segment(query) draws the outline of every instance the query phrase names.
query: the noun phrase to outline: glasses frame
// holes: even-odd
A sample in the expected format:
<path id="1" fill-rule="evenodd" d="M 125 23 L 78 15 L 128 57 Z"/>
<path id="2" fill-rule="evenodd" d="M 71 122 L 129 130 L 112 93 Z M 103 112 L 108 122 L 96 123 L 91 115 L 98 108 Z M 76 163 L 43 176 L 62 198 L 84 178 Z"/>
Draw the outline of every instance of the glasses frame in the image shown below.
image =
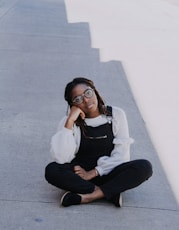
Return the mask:
<path id="1" fill-rule="evenodd" d="M 94 90 L 91 88 L 87 88 L 82 95 L 77 96 L 74 98 L 73 98 L 72 102 L 74 103 L 72 104 L 78 105 L 82 104 L 84 100 L 84 96 L 86 98 L 92 98 L 94 94 Z M 90 90 L 92 93 L 92 95 L 88 96 L 86 93 Z M 77 102 L 75 101 L 77 98 L 80 99 L 80 102 Z"/>

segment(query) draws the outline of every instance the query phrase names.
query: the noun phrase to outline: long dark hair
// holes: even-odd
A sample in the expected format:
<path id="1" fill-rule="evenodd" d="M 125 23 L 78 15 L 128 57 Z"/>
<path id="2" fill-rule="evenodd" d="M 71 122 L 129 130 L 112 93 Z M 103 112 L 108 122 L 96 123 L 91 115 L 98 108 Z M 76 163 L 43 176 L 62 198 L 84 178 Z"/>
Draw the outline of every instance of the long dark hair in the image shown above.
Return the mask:
<path id="1" fill-rule="evenodd" d="M 64 96 L 64 97 L 67 102 L 69 107 L 71 108 L 73 104 L 72 101 L 72 92 L 73 88 L 79 84 L 84 84 L 92 88 L 94 91 L 96 95 L 98 102 L 98 107 L 100 114 L 104 114 L 106 113 L 106 109 L 105 104 L 102 98 L 95 87 L 93 81 L 83 77 L 78 77 L 80 78 L 75 78 L 70 82 L 66 85 Z M 83 118 L 82 120 L 80 116 L 79 117 L 75 123 L 76 123 L 76 125 L 81 127 L 84 132 L 84 130 L 85 124 Z"/>

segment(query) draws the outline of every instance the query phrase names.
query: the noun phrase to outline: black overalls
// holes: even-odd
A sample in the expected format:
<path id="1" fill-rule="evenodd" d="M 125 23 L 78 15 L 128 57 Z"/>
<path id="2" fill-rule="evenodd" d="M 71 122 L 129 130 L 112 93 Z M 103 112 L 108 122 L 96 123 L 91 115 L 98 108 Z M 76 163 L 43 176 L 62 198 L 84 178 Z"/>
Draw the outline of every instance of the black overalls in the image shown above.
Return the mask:
<path id="1" fill-rule="evenodd" d="M 113 142 L 113 138 L 114 138 L 112 130 L 112 125 L 111 123 L 107 123 L 96 127 L 86 126 L 85 128 L 85 132 L 84 134 L 81 130 L 81 140 L 79 150 L 75 158 L 72 162 L 73 164 L 78 165 L 79 165 L 87 171 L 88 171 L 95 168 L 96 165 L 97 167 L 97 161 L 100 157 L 105 156 L 110 156 L 111 152 L 112 151 L 114 147 Z"/>
<path id="2" fill-rule="evenodd" d="M 112 122 L 107 123 L 96 127 L 86 126 L 84 133 L 81 129 L 81 140 L 79 150 L 75 157 L 71 163 L 59 164 L 55 162 L 50 163 L 46 168 L 45 176 L 48 182 L 57 187 L 72 192 L 81 194 L 85 194 L 93 192 L 95 188 L 95 185 L 99 186 L 102 191 L 107 199 L 110 200 L 115 196 L 126 190 L 133 188 L 137 186 L 146 180 L 152 175 L 152 171 L 150 162 L 143 160 L 137 160 L 124 163 L 114 168 L 108 175 L 100 176 L 96 177 L 90 181 L 86 181 L 76 174 L 74 173 L 73 169 L 75 165 L 79 165 L 87 171 L 94 169 L 97 165 L 97 161 L 100 157 L 105 156 L 110 156 L 111 152 L 114 148 L 113 141 L 114 136 L 112 130 Z"/>

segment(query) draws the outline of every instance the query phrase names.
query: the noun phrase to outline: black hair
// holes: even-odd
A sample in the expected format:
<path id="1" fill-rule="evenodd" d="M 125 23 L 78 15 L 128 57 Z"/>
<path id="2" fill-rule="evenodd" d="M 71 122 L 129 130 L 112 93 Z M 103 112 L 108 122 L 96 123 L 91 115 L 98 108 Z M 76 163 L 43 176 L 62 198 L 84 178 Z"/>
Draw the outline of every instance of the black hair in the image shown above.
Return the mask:
<path id="1" fill-rule="evenodd" d="M 94 91 L 96 95 L 98 102 L 98 107 L 100 114 L 104 114 L 106 113 L 106 109 L 104 101 L 98 92 L 94 85 L 93 81 L 83 77 L 77 77 L 79 78 L 74 78 L 72 81 L 67 84 L 65 89 L 64 96 L 65 99 L 70 107 L 72 107 L 73 103 L 72 102 L 72 92 L 73 88 L 79 84 L 84 84 L 92 88 Z M 85 125 L 84 120 L 81 119 L 81 117 L 79 117 L 76 122 L 76 125 L 81 127 L 84 131 L 84 127 Z"/>

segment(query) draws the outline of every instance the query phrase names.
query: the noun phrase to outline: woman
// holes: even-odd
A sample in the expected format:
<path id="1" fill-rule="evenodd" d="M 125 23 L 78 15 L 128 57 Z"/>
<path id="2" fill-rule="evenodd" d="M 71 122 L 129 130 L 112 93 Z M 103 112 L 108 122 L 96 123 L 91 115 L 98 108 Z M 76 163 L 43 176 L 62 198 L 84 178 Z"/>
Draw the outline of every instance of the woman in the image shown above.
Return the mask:
<path id="1" fill-rule="evenodd" d="M 130 145 L 133 141 L 129 136 L 127 120 L 124 111 L 116 107 L 105 106 L 104 102 L 91 80 L 84 78 L 76 78 L 67 84 L 65 91 L 65 98 L 70 108 L 69 114 L 60 121 L 58 132 L 52 137 L 51 148 L 54 161 L 47 166 L 45 172 L 46 180 L 51 184 L 61 189 L 68 191 L 61 197 L 61 205 L 66 207 L 72 205 L 83 204 L 91 202 L 98 199 L 105 198 L 116 206 L 121 208 L 122 202 L 122 198 L 121 193 L 127 190 L 135 187 L 139 185 L 149 178 L 152 174 L 152 167 L 150 162 L 143 159 L 130 161 Z"/>

